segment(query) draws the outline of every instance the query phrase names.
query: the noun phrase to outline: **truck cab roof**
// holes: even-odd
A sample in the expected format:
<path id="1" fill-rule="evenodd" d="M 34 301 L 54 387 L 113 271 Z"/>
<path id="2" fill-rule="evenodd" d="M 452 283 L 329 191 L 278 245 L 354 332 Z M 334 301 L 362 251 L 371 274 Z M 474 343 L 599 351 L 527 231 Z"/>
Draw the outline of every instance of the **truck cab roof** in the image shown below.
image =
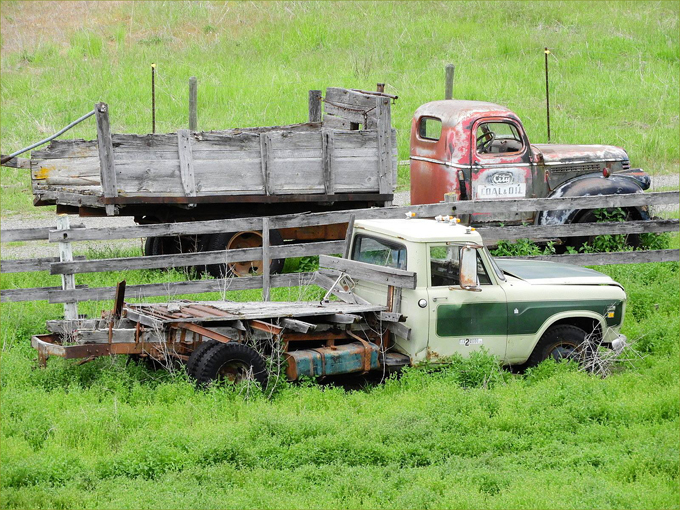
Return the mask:
<path id="1" fill-rule="evenodd" d="M 427 103 L 419 107 L 416 111 L 414 117 L 419 118 L 432 116 L 440 119 L 445 126 L 454 126 L 466 120 L 473 120 L 481 116 L 499 116 L 516 118 L 516 116 L 511 110 L 504 106 L 488 102 L 467 100 L 440 100 Z"/>
<path id="2" fill-rule="evenodd" d="M 415 219 L 393 219 L 359 220 L 355 221 L 355 229 L 376 233 L 395 238 L 417 243 L 438 242 L 466 242 L 482 244 L 482 239 L 479 233 L 473 229 L 458 224 L 430 219 Z"/>

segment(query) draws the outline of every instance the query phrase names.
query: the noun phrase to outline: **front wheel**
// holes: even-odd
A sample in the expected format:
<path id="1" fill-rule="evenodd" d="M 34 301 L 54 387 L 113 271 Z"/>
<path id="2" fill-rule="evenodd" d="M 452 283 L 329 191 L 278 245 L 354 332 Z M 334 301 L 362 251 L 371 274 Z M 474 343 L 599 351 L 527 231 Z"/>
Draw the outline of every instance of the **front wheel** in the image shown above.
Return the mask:
<path id="1" fill-rule="evenodd" d="M 536 366 L 541 362 L 549 358 L 553 358 L 557 361 L 564 359 L 578 359 L 582 353 L 583 347 L 587 334 L 583 329 L 570 325 L 557 325 L 549 328 L 542 336 L 528 360 L 527 366 Z"/>
<path id="2" fill-rule="evenodd" d="M 593 223 L 605 221 L 629 221 L 638 220 L 639 214 L 632 209 L 599 209 L 597 210 L 584 210 L 573 223 Z M 586 243 L 594 248 L 596 241 L 599 236 L 590 235 L 592 236 L 583 236 L 568 238 L 567 245 L 577 250 L 580 250 Z M 627 234 L 622 242 L 627 246 L 638 248 L 641 242 L 639 234 Z M 614 248 L 620 243 L 614 242 Z"/>

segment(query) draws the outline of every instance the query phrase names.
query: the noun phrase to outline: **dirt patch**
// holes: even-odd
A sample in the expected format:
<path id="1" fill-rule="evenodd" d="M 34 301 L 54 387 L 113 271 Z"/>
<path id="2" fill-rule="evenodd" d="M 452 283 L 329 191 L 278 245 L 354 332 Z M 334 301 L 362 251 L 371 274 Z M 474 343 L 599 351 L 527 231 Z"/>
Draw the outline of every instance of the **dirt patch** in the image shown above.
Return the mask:
<path id="1" fill-rule="evenodd" d="M 0 26 L 3 36 L 0 54 L 3 58 L 11 53 L 28 50 L 47 42 L 61 46 L 68 45 L 71 34 L 77 30 L 86 29 L 100 32 L 102 27 L 125 19 L 124 9 L 129 2 L 117 1 L 106 2 L 92 1 L 18 1 L 18 2 L 0 2 Z"/>

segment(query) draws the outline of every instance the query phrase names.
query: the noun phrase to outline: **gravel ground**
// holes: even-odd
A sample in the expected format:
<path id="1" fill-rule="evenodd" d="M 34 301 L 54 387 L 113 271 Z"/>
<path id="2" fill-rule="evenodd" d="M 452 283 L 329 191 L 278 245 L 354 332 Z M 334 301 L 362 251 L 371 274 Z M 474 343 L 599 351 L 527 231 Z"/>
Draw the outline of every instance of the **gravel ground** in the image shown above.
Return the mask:
<path id="1" fill-rule="evenodd" d="M 2 259 L 24 259 L 41 257 L 58 256 L 58 245 L 54 243 L 31 241 L 32 242 L 6 244 L 2 245 Z M 2 229 L 6 230 L 22 228 L 50 227 L 55 226 L 55 217 L 53 213 L 46 213 L 42 215 L 33 215 L 27 218 L 20 215 L 3 216 L 1 222 Z M 74 243 L 74 254 L 84 254 L 90 251 L 104 251 L 112 249 L 133 249 L 141 246 L 141 239 Z M 71 222 L 84 224 L 88 228 L 122 227 L 135 225 L 132 217 L 88 217 L 82 218 L 72 217 Z M 678 189 L 680 185 L 680 175 L 675 175 L 653 176 L 651 190 L 658 190 Z M 405 206 L 410 204 L 410 191 L 395 192 L 394 204 L 398 206 Z M 678 210 L 678 205 L 669 205 L 654 207 L 653 214 L 658 214 L 662 212 Z"/>

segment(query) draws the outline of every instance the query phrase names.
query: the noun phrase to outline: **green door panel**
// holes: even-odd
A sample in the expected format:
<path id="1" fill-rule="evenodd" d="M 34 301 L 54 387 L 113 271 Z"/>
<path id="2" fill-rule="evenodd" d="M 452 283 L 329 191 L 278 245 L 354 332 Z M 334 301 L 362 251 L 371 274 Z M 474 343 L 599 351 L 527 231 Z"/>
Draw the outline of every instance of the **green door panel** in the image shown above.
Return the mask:
<path id="1" fill-rule="evenodd" d="M 447 305 L 440 305 L 437 310 L 436 334 L 441 337 L 507 335 L 507 310 L 505 302 L 495 303 L 472 303 L 471 302 Z"/>

